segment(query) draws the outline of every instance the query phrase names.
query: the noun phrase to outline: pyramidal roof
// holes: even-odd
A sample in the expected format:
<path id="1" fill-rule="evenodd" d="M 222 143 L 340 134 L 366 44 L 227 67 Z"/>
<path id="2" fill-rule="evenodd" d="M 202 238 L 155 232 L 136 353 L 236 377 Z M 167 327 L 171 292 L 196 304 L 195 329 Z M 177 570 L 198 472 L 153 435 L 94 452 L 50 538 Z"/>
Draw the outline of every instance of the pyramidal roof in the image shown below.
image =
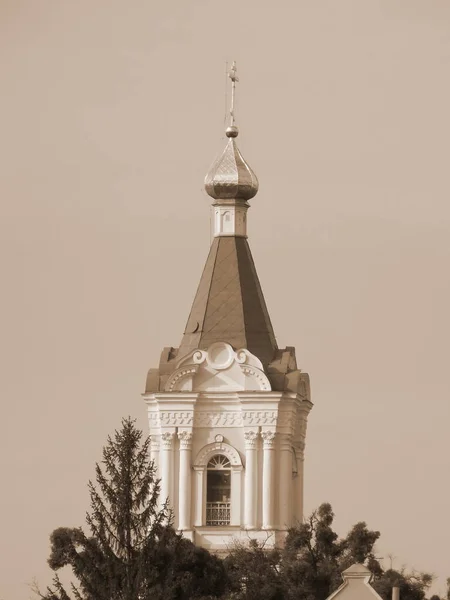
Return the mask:
<path id="1" fill-rule="evenodd" d="M 219 341 L 226 341 L 236 349 L 245 348 L 258 357 L 264 364 L 268 364 L 274 357 L 277 347 L 274 333 L 249 246 L 246 238 L 230 236 L 214 238 L 195 297 L 182 341 L 177 356 L 182 356 L 197 348 L 206 349 L 213 343 Z"/>
<path id="2" fill-rule="evenodd" d="M 228 142 L 221 156 L 214 162 L 205 179 L 205 190 L 213 199 L 214 236 L 179 348 L 167 347 L 162 351 L 159 368 L 147 371 L 146 393 L 164 390 L 169 377 L 183 358 L 197 349 L 206 350 L 216 342 L 229 343 L 235 350 L 246 349 L 261 361 L 274 390 L 284 390 L 302 394 L 309 399 L 309 377 L 296 368 L 295 348 L 278 349 L 273 329 L 247 239 L 247 219 L 248 201 L 257 194 L 259 185 L 257 177 L 244 159 L 237 146 L 236 139 L 239 132 L 234 119 L 234 95 L 237 78 L 234 63 L 229 75 L 232 82 L 231 109 L 231 122 L 226 131 Z"/>

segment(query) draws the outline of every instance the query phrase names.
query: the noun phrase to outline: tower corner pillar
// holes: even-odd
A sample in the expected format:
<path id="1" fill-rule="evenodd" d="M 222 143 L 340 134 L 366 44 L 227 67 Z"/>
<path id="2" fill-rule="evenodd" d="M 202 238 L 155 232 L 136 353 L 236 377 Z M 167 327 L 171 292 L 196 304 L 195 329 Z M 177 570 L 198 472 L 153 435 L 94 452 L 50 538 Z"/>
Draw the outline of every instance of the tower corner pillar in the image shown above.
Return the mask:
<path id="1" fill-rule="evenodd" d="M 189 531 L 192 529 L 191 524 L 191 462 L 192 440 L 193 435 L 191 430 L 183 430 L 178 432 L 178 438 L 180 442 L 179 453 L 179 497 L 178 501 L 179 517 L 178 529 L 182 531 Z"/>
<path id="2" fill-rule="evenodd" d="M 161 503 L 163 504 L 168 500 L 169 505 L 173 507 L 173 490 L 174 468 L 173 443 L 175 434 L 174 431 L 165 430 L 161 433 L 160 460 L 161 488 Z"/>
<path id="3" fill-rule="evenodd" d="M 256 496 L 257 486 L 257 467 L 256 463 L 257 457 L 257 448 L 258 430 L 248 430 L 244 432 L 245 448 L 245 485 L 244 508 L 244 525 L 245 529 L 250 530 L 256 529 L 257 525 Z"/>
<path id="4" fill-rule="evenodd" d="M 275 493 L 275 452 L 276 432 L 271 430 L 266 430 L 261 433 L 263 441 L 263 465 L 262 498 L 262 516 L 263 518 L 262 529 L 267 530 L 272 530 L 275 528 L 274 519 Z"/>

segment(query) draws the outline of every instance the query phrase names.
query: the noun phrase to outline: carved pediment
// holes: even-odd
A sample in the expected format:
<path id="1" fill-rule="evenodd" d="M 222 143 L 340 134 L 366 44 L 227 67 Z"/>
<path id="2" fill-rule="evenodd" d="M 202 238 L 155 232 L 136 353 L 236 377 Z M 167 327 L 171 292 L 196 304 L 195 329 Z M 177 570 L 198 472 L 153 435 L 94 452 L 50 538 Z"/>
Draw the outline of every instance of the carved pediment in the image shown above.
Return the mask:
<path id="1" fill-rule="evenodd" d="M 216 342 L 206 350 L 198 349 L 181 358 L 177 363 L 177 367 L 168 379 L 165 385 L 165 392 L 183 391 L 203 392 L 210 391 L 270 391 L 271 387 L 260 360 L 246 349 L 234 350 L 231 345 L 224 342 Z"/>

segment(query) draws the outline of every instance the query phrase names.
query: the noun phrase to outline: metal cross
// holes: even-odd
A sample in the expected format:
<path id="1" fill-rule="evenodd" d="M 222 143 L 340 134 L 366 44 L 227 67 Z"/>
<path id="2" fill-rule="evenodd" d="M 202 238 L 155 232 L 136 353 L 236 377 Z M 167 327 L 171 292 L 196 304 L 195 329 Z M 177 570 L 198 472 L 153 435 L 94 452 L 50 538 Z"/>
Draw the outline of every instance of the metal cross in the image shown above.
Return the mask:
<path id="1" fill-rule="evenodd" d="M 231 126 L 234 126 L 235 122 L 234 110 L 235 96 L 235 88 L 236 82 L 240 81 L 239 80 L 236 74 L 236 62 L 234 61 L 228 74 L 229 78 L 230 78 L 232 83 L 231 106 L 230 112 L 231 118 Z"/>

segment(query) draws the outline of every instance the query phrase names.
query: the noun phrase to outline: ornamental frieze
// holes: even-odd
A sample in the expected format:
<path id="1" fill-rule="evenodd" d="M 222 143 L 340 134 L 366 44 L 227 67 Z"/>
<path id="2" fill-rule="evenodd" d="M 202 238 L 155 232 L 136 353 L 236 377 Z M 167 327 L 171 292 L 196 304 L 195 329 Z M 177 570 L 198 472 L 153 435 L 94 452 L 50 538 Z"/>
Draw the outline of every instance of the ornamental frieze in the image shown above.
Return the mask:
<path id="1" fill-rule="evenodd" d="M 275 410 L 269 411 L 244 411 L 237 410 L 233 411 L 223 411 L 219 412 L 215 411 L 168 411 L 152 412 L 148 413 L 150 429 L 158 429 L 161 427 L 180 426 L 208 428 L 221 427 L 250 427 L 259 426 L 292 427 L 295 419 L 295 415 L 292 411 L 286 412 L 279 412 Z"/>

